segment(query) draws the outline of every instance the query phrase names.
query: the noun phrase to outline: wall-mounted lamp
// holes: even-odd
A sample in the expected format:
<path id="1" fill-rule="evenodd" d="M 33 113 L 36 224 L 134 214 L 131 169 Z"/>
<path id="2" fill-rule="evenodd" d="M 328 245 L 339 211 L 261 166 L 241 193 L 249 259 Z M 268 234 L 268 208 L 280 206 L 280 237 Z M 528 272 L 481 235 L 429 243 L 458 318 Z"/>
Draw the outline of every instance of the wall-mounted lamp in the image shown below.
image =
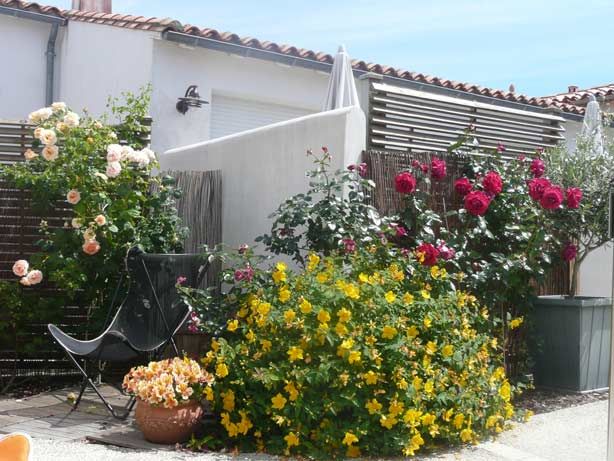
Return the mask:
<path id="1" fill-rule="evenodd" d="M 185 115 L 189 108 L 190 107 L 200 108 L 204 104 L 209 104 L 209 102 L 201 99 L 199 94 L 197 85 L 190 85 L 187 89 L 184 96 L 179 98 L 176 104 L 176 108 L 180 113 Z"/>

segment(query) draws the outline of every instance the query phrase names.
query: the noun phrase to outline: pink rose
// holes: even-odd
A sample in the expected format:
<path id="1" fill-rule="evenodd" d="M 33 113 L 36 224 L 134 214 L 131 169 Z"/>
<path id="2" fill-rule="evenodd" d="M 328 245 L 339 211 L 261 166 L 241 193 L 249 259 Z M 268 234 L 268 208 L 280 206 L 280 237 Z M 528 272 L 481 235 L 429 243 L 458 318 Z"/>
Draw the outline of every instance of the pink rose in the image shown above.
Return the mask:
<path id="1" fill-rule="evenodd" d="M 576 258 L 577 252 L 577 246 L 569 242 L 568 242 L 563 249 L 562 254 L 563 259 L 567 262 L 571 261 Z"/>
<path id="2" fill-rule="evenodd" d="M 475 216 L 480 216 L 484 215 L 487 211 L 491 200 L 489 196 L 485 193 L 481 191 L 473 191 L 465 196 L 464 202 L 464 206 L 467 211 L 471 214 Z"/>
<path id="3" fill-rule="evenodd" d="M 39 270 L 31 270 L 26 276 L 27 281 L 28 280 L 29 284 L 28 286 L 39 284 L 43 279 L 43 275 L 41 271 Z"/>
<path id="4" fill-rule="evenodd" d="M 18 277 L 22 277 L 26 275 L 28 271 L 29 267 L 29 265 L 28 261 L 24 260 L 17 260 L 14 264 L 12 268 L 13 273 Z"/>
<path id="5" fill-rule="evenodd" d="M 437 263 L 437 259 L 439 255 L 439 250 L 429 243 L 423 243 L 417 247 L 415 251 L 419 261 L 422 265 L 429 266 L 433 266 Z"/>
<path id="6" fill-rule="evenodd" d="M 395 226 L 396 236 L 399 237 L 404 237 L 408 235 L 407 229 L 403 226 L 401 225 L 397 225 Z"/>
<path id="7" fill-rule="evenodd" d="M 540 203 L 543 208 L 552 210 L 559 208 L 563 201 L 563 192 L 561 188 L 557 186 L 552 186 L 545 189 L 541 198 Z"/>
<path id="8" fill-rule="evenodd" d="M 416 189 L 416 179 L 411 173 L 407 172 L 400 172 L 395 178 L 395 188 L 397 192 L 404 194 L 409 194 L 413 193 Z"/>
<path id="9" fill-rule="evenodd" d="M 344 246 L 344 249 L 346 253 L 351 253 L 355 251 L 356 249 L 356 244 L 354 240 L 349 238 L 345 238 L 341 240 Z"/>
<path id="10" fill-rule="evenodd" d="M 27 277 L 22 277 L 19 282 L 22 286 L 26 286 L 27 287 L 31 285 Z"/>
<path id="11" fill-rule="evenodd" d="M 484 177 L 482 181 L 482 185 L 486 193 L 493 195 L 497 195 L 501 193 L 503 184 L 500 175 L 496 172 L 490 170 Z"/>
<path id="12" fill-rule="evenodd" d="M 571 209 L 576 209 L 578 208 L 583 195 L 583 193 L 581 189 L 575 187 L 571 187 L 566 190 L 567 207 Z"/>
<path id="13" fill-rule="evenodd" d="M 545 166 L 544 162 L 540 159 L 538 158 L 534 158 L 536 159 L 533 159 L 530 166 L 530 170 L 535 178 L 539 178 L 542 177 L 545 171 Z"/>
<path id="14" fill-rule="evenodd" d="M 551 186 L 551 184 L 549 180 L 545 178 L 536 178 L 528 181 L 528 188 L 530 197 L 534 200 L 539 201 L 542 197 L 545 189 Z"/>
<path id="15" fill-rule="evenodd" d="M 107 147 L 107 161 L 110 163 L 114 162 L 118 162 L 122 159 L 122 155 L 123 149 L 121 145 L 117 144 L 112 144 Z"/>
<path id="16" fill-rule="evenodd" d="M 431 160 L 431 177 L 435 180 L 442 180 L 446 175 L 447 169 L 446 162 L 436 157 Z"/>
<path id="17" fill-rule="evenodd" d="M 254 275 L 254 271 L 252 267 L 251 266 L 247 266 L 246 268 L 236 270 L 234 275 L 235 281 L 239 282 L 244 280 L 250 282 L 252 281 Z"/>
<path id="18" fill-rule="evenodd" d="M 122 168 L 121 169 L 121 164 L 118 162 L 111 162 L 107 164 L 106 173 L 106 175 L 110 178 L 114 178 L 118 176 L 121 172 Z"/>
<path id="19" fill-rule="evenodd" d="M 107 221 L 105 216 L 101 214 L 99 215 L 97 215 L 94 220 L 98 226 L 103 226 L 105 225 Z"/>
<path id="20" fill-rule="evenodd" d="M 187 278 L 184 276 L 178 276 L 176 280 L 176 284 L 179 285 L 181 285 L 187 281 Z"/>
<path id="21" fill-rule="evenodd" d="M 456 253 L 454 249 L 450 247 L 444 242 L 443 242 L 436 247 L 439 252 L 440 257 L 445 260 L 450 260 L 454 258 Z"/>
<path id="22" fill-rule="evenodd" d="M 87 254 L 88 255 L 94 255 L 99 252 L 100 248 L 101 248 L 99 243 L 94 239 L 90 239 L 85 241 L 82 247 L 83 252 Z"/>
<path id="23" fill-rule="evenodd" d="M 71 189 L 67 194 L 66 199 L 67 197 L 67 202 L 73 205 L 74 205 L 78 204 L 81 199 L 80 192 L 75 189 Z"/>
<path id="24" fill-rule="evenodd" d="M 245 254 L 249 249 L 249 245 L 245 244 L 241 244 L 238 250 L 239 254 Z"/>
<path id="25" fill-rule="evenodd" d="M 497 153 L 503 153 L 506 149 L 506 147 L 500 142 L 499 142 L 496 149 Z"/>
<path id="26" fill-rule="evenodd" d="M 472 189 L 472 185 L 468 178 L 463 177 L 458 179 L 457 179 L 454 184 L 454 188 L 456 193 L 462 196 L 464 196 L 468 194 Z"/>

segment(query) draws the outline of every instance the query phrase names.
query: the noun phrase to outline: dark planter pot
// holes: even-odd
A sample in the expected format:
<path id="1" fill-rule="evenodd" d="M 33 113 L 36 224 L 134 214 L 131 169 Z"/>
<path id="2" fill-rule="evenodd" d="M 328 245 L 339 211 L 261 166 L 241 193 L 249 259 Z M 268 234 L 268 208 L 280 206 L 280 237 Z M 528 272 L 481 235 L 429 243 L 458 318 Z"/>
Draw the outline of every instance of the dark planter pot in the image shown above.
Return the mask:
<path id="1" fill-rule="evenodd" d="M 532 349 L 535 362 L 534 378 L 536 386 L 562 389 L 580 392 L 606 389 L 609 385 L 610 347 L 612 304 L 611 298 L 583 297 L 543 296 L 534 300 L 535 344 Z"/>

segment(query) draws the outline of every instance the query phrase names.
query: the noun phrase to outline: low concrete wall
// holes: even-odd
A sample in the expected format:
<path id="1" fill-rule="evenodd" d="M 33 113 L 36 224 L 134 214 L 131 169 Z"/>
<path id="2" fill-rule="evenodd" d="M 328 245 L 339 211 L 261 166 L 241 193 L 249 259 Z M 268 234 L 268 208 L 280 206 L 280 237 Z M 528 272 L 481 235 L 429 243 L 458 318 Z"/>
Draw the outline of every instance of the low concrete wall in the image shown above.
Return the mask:
<path id="1" fill-rule="evenodd" d="M 311 158 L 306 156 L 306 149 L 318 150 L 326 145 L 333 156 L 333 169 L 342 168 L 357 161 L 365 147 L 366 135 L 366 123 L 364 114 L 359 107 L 350 107 L 306 116 L 221 138 L 169 150 L 162 155 L 160 161 L 162 170 L 222 170 L 223 200 L 222 234 L 224 243 L 235 247 L 243 243 L 252 243 L 255 237 L 270 231 L 271 221 L 268 217 L 282 201 L 297 193 L 303 192 L 309 187 L 305 172 L 313 167 Z"/>

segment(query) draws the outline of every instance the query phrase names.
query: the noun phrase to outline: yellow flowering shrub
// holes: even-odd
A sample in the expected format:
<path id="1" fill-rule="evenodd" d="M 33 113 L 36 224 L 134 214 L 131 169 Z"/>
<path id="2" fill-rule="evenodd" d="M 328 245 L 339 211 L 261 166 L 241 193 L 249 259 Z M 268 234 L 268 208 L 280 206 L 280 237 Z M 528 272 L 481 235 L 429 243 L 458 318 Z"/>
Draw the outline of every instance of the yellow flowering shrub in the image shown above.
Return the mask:
<path id="1" fill-rule="evenodd" d="M 213 341 L 212 349 L 201 361 L 217 378 L 209 399 L 220 423 L 225 444 L 233 448 L 323 459 L 380 455 L 410 455 L 439 444 L 474 443 L 482 436 L 501 432 L 515 411 L 510 401 L 514 390 L 505 376 L 496 342 L 489 333 L 493 329 L 487 311 L 471 294 L 455 291 L 456 277 L 443 269 L 423 266 L 414 257 L 381 245 L 338 256 L 310 255 L 304 271 L 295 274 L 282 264 L 267 272 L 258 272 L 250 282 L 244 282 L 235 317 L 228 321 L 226 333 Z M 232 302 L 238 302 L 235 290 Z"/>

